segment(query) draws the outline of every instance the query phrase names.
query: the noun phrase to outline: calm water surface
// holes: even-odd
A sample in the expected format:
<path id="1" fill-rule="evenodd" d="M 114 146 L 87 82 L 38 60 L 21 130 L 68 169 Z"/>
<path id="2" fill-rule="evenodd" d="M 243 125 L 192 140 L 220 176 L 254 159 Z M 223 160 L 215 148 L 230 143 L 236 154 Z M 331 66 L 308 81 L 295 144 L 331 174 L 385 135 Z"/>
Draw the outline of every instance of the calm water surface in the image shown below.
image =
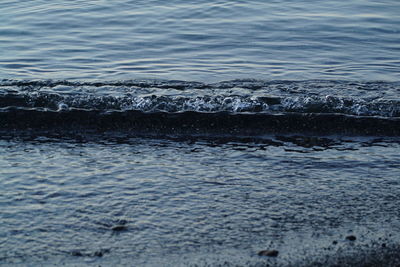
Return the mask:
<path id="1" fill-rule="evenodd" d="M 167 1 L 131 1 L 127 0 L 107 1 L 4 1 L 0 5 L 1 18 L 0 25 L 0 71 L 2 78 L 21 79 L 64 79 L 95 80 L 154 78 L 207 81 L 217 81 L 244 78 L 273 79 L 342 79 L 365 80 L 399 80 L 400 28 L 400 6 L 397 0 L 371 1 L 367 0 L 337 1 L 260 1 L 256 0 L 238 1 L 185 1 L 179 0 Z"/>

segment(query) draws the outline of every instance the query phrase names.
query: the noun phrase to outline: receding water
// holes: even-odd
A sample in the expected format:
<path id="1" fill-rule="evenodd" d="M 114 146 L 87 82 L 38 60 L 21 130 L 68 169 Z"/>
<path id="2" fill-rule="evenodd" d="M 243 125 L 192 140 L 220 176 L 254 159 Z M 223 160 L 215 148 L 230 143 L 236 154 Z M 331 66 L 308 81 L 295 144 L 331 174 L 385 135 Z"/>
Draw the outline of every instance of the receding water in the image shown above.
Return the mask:
<path id="1" fill-rule="evenodd" d="M 294 264 L 298 261 L 320 259 L 341 249 L 355 253 L 345 237 L 352 233 L 358 237 L 357 246 L 367 246 L 374 242 L 395 242 L 399 237 L 399 170 L 400 166 L 399 143 L 389 139 L 354 138 L 341 139 L 294 137 L 281 137 L 271 139 L 237 140 L 220 138 L 174 139 L 154 139 L 138 138 L 128 139 L 76 140 L 43 138 L 2 140 L 0 144 L 2 157 L 0 162 L 2 219 L 1 230 L 1 260 L 7 263 L 43 261 L 47 264 L 61 262 L 95 264 L 105 262 L 124 264 L 184 265 L 194 263 L 251 265 L 269 262 L 256 255 L 257 251 L 269 247 L 279 249 L 282 255 L 277 262 Z M 102 259 L 95 253 L 104 253 Z M 127 227 L 118 231 L 117 226 Z"/>
<path id="2" fill-rule="evenodd" d="M 400 2 L 360 0 L 340 1 L 205 1 L 125 1 L 13 1 L 3 0 L 0 7 L 0 265 L 43 266 L 63 265 L 74 266 L 321 266 L 399 265 L 400 228 Z M 258 256 L 259 251 L 278 250 L 278 257 Z"/>

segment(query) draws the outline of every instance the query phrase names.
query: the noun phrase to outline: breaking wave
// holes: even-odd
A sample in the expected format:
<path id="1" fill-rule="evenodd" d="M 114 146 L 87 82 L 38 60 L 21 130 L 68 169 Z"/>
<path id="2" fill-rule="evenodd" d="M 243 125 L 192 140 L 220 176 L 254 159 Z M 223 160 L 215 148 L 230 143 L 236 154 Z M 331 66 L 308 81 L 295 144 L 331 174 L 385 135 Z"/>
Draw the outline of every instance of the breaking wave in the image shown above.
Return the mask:
<path id="1" fill-rule="evenodd" d="M 214 133 L 256 135 L 271 133 L 300 133 L 368 135 L 387 135 L 396 136 L 400 134 L 400 83 L 376 82 L 326 81 L 275 81 L 237 80 L 211 84 L 179 81 L 141 80 L 106 82 L 36 81 L 1 80 L 0 85 L 0 128 L 4 131 L 29 129 L 36 130 L 107 131 L 178 133 L 193 134 L 210 134 Z"/>

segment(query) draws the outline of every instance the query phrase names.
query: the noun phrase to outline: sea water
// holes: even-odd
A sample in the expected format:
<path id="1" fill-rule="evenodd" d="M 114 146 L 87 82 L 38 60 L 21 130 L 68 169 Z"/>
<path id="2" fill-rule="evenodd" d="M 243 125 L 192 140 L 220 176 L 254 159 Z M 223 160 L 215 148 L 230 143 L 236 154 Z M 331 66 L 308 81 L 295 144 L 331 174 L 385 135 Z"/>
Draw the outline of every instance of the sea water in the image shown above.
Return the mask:
<path id="1" fill-rule="evenodd" d="M 400 195 L 400 7 L 399 1 L 278 1 L 127 1 L 4 1 L 0 1 L 0 265 L 53 265 L 206 266 L 282 266 L 386 264 L 399 265 Z M 258 256 L 261 250 L 278 250 L 278 257 Z"/>

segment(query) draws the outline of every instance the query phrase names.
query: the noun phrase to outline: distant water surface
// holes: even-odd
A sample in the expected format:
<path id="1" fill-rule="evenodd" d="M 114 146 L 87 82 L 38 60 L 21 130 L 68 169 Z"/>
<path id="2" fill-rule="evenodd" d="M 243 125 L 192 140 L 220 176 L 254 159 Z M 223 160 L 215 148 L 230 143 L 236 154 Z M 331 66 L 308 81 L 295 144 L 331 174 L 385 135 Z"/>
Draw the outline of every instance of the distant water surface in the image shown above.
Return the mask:
<path id="1" fill-rule="evenodd" d="M 181 0 L 163 1 L 131 1 L 127 0 L 105 1 L 57 1 L 2 1 L 0 8 L 0 78 L 27 78 L 96 80 L 151 78 L 209 81 L 218 81 L 242 78 L 275 79 L 337 79 L 398 81 L 400 61 L 400 3 L 396 0 L 373 1 L 369 0 L 336 1 L 267 1 L 251 0 L 243 1 L 185 1 Z"/>

